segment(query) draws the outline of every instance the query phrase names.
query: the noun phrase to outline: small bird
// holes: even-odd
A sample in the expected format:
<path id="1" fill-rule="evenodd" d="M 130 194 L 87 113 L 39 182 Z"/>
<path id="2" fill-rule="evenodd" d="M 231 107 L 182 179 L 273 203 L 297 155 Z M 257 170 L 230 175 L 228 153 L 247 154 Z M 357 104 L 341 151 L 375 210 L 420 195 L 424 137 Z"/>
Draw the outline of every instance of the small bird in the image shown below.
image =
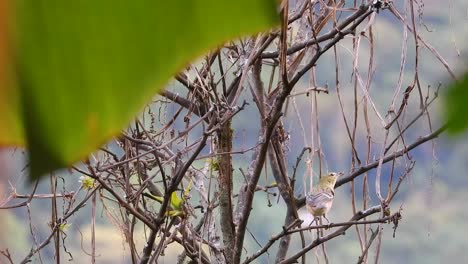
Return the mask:
<path id="1" fill-rule="evenodd" d="M 314 220 L 311 224 L 315 221 L 322 216 L 329 222 L 326 216 L 332 206 L 335 193 L 334 189 L 337 179 L 342 173 L 329 172 L 328 175 L 322 177 L 319 181 L 318 185 L 314 186 L 312 192 L 306 195 L 306 206 L 308 211 L 314 216 Z"/>

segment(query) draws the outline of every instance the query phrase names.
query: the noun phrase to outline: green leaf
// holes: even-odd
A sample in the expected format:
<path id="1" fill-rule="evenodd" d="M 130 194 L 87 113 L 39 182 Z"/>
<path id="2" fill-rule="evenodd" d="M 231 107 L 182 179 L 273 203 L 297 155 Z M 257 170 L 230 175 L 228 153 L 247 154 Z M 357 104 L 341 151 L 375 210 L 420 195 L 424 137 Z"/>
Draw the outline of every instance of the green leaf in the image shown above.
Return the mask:
<path id="1" fill-rule="evenodd" d="M 73 224 L 71 223 L 63 223 L 59 225 L 59 227 L 60 231 L 65 232 L 69 229 L 68 228 Z"/>
<path id="2" fill-rule="evenodd" d="M 29 149 L 32 176 L 37 177 L 51 170 L 67 166 L 84 158 L 119 132 L 168 81 L 174 74 L 203 53 L 230 39 L 268 29 L 278 23 L 276 0 L 246 0 L 226 1 L 212 0 L 190 1 L 177 0 L 167 1 L 141 0 L 130 1 L 92 0 L 66 1 L 60 0 L 17 0 L 11 2 L 15 11 L 12 35 L 15 51 L 15 61 L 7 64 L 14 65 L 15 81 L 19 88 L 0 89 L 0 105 L 8 109 L 0 108 L 0 144 L 26 144 Z M 3 102 L 10 102 L 14 106 L 4 106 Z M 0 22 L 0 36 L 3 30 Z M 13 103 L 18 97 L 18 104 Z"/>
<path id="3" fill-rule="evenodd" d="M 80 176 L 79 180 L 79 184 L 80 182 L 82 188 L 86 190 L 90 190 L 96 187 L 96 184 L 95 179 L 92 178 L 88 176 Z"/>
<path id="4" fill-rule="evenodd" d="M 166 214 L 171 217 L 174 217 L 183 215 L 183 212 L 179 210 L 170 210 L 169 212 L 168 210 Z"/>
<path id="5" fill-rule="evenodd" d="M 183 198 L 181 199 L 185 200 L 185 196 L 186 197 L 188 196 L 191 189 L 192 183 L 193 183 L 192 179 L 191 179 L 188 185 L 184 191 Z"/>
<path id="6" fill-rule="evenodd" d="M 171 204 L 172 208 L 177 209 L 175 210 L 180 210 L 182 206 L 183 200 L 177 196 L 176 192 L 173 192 L 171 195 Z"/>
<path id="7" fill-rule="evenodd" d="M 468 115 L 468 104 L 467 106 L 468 98 L 468 71 L 460 81 L 454 83 L 449 89 L 445 97 L 445 102 L 446 116 L 449 124 L 448 131 L 452 133 L 459 133 L 465 130 L 468 126 L 468 119 L 466 118 Z"/>
<path id="8" fill-rule="evenodd" d="M 3 145 L 23 145 L 24 140 L 22 121 L 21 117 L 19 114 L 19 95 L 14 82 L 13 71 L 11 62 L 13 55 L 11 44 L 8 41 L 8 26 L 9 14 L 10 14 L 7 1 L 0 1 L 0 83 L 0 147 Z"/>
<path id="9" fill-rule="evenodd" d="M 155 200 L 161 203 L 163 203 L 164 199 L 165 198 L 161 196 L 157 196 L 150 194 L 152 193 L 146 192 L 145 191 L 145 195 L 146 195 Z"/>
<path id="10" fill-rule="evenodd" d="M 214 171 L 219 171 L 219 163 L 217 158 L 212 158 L 210 159 L 211 167 L 213 170 Z"/>

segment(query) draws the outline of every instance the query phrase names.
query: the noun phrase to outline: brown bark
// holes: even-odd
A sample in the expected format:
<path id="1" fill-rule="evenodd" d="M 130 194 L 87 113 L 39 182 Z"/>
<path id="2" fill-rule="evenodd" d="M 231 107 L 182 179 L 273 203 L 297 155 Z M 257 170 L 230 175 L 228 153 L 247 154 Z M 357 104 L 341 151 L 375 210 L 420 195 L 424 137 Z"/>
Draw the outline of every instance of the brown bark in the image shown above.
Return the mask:
<path id="1" fill-rule="evenodd" d="M 218 138 L 217 159 L 219 174 L 218 180 L 219 186 L 220 222 L 223 239 L 224 249 L 224 253 L 227 263 L 233 263 L 233 252 L 235 240 L 234 234 L 235 232 L 235 228 L 233 220 L 232 197 L 232 155 L 222 153 L 228 153 L 232 151 L 232 136 L 231 123 L 230 121 L 223 124 L 217 134 Z"/>

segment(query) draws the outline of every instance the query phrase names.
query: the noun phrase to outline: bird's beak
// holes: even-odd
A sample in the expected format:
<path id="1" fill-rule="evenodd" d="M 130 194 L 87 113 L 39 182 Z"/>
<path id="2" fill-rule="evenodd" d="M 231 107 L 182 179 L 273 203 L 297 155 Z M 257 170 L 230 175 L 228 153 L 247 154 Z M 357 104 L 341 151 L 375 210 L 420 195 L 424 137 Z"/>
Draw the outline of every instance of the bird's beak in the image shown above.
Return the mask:
<path id="1" fill-rule="evenodd" d="M 340 177 L 344 175 L 344 172 L 339 172 L 338 175 Z"/>

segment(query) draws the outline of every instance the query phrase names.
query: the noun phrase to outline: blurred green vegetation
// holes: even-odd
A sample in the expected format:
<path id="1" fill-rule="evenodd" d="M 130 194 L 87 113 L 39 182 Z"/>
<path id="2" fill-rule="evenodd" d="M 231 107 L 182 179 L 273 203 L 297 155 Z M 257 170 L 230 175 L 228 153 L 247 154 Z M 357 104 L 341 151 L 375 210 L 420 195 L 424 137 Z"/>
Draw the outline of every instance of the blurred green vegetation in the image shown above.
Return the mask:
<path id="1" fill-rule="evenodd" d="M 192 60 L 231 39 L 269 29 L 279 24 L 276 0 L 239 0 L 231 2 L 208 0 L 194 3 L 180 0 L 166 1 L 147 1 L 117 2 L 110 0 L 95 1 L 89 0 L 68 3 L 58 0 L 13 1 L 2 7 L 0 11 L 8 13 L 0 17 L 0 35 L 5 35 L 5 45 L 0 45 L 0 121 L 0 145 L 15 145 L 26 146 L 29 150 L 31 179 L 35 179 L 52 170 L 66 167 L 86 157 L 104 143 L 119 133 L 155 94 L 166 86 L 169 79 Z"/>

